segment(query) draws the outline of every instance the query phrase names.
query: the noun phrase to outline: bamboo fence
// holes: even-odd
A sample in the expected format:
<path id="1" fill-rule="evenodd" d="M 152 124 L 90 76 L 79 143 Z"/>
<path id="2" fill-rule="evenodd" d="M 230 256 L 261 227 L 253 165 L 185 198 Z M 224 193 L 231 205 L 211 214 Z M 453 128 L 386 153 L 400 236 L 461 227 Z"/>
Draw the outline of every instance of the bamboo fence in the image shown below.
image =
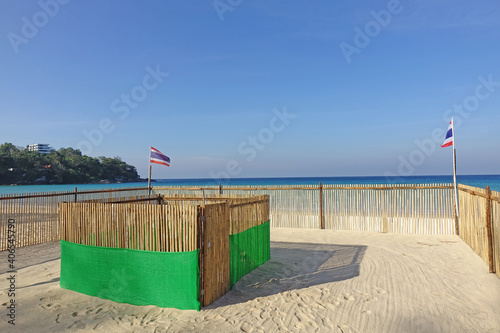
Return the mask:
<path id="1" fill-rule="evenodd" d="M 62 202 L 67 202 L 109 200 L 115 200 L 125 197 L 142 196 L 148 193 L 147 188 L 127 188 L 107 190 L 100 190 L 78 191 L 76 187 L 74 191 L 43 192 L 23 194 L 7 195 L 0 195 L 0 252 L 8 248 L 7 238 L 11 236 L 8 231 L 8 227 L 9 221 L 13 221 L 14 228 L 10 230 L 15 232 L 15 247 L 21 247 L 59 240 L 60 236 L 58 220 L 58 204 Z"/>
<path id="2" fill-rule="evenodd" d="M 452 184 L 368 185 L 323 185 L 285 186 L 274 186 L 270 187 L 262 186 L 248 187 L 224 186 L 199 188 L 189 187 L 155 187 L 153 192 L 165 195 L 185 193 L 205 193 L 209 196 L 246 195 L 261 195 L 266 194 L 270 196 L 270 218 L 272 227 L 313 228 L 340 230 L 373 231 L 399 233 L 440 234 L 455 234 Z"/>
<path id="3" fill-rule="evenodd" d="M 200 302 L 202 306 L 207 306 L 228 292 L 230 288 L 229 243 L 229 202 L 221 202 L 208 204 L 200 207 L 200 218 L 202 225 L 200 260 Z"/>
<path id="4" fill-rule="evenodd" d="M 232 235 L 242 232 L 256 226 L 263 224 L 269 220 L 269 195 L 260 195 L 252 198 L 235 200 L 230 201 L 229 206 L 229 218 L 230 222 L 229 229 L 230 227 L 229 234 Z"/>
<path id="5" fill-rule="evenodd" d="M 324 223 L 326 229 L 399 233 L 428 234 L 453 234 L 455 230 L 453 207 L 453 196 L 451 186 L 446 184 L 436 184 L 434 185 L 407 185 L 395 186 L 379 185 L 361 186 L 329 185 L 323 187 Z"/>
<path id="6" fill-rule="evenodd" d="M 78 244 L 152 251 L 179 252 L 193 251 L 197 249 L 197 220 L 198 214 L 196 206 L 182 206 L 150 205 L 126 203 L 60 203 L 60 219 L 61 239 Z"/>
<path id="7" fill-rule="evenodd" d="M 141 207 L 131 208 L 129 216 L 145 216 L 143 224 L 138 226 L 126 219 L 122 208 L 115 208 L 108 226 L 94 225 L 95 215 L 92 219 L 82 210 L 80 219 L 83 232 L 98 231 L 109 231 L 109 237 L 95 237 L 95 241 L 112 246 L 124 244 L 130 248 L 152 248 L 176 251 L 193 248 L 193 237 L 188 228 L 199 228 L 199 223 L 178 222 L 167 229 L 160 229 L 160 222 L 150 217 L 158 215 L 164 220 L 169 216 L 185 216 L 192 206 L 214 203 L 223 203 L 231 199 L 261 195 L 269 195 L 268 210 L 272 227 L 321 228 L 335 230 L 354 230 L 398 233 L 449 234 L 456 233 L 452 184 L 362 185 L 320 185 L 294 186 L 269 186 L 155 187 L 150 197 L 148 188 L 139 188 L 81 191 L 69 191 L 12 195 L 0 195 L 0 251 L 8 248 L 9 224 L 14 224 L 16 248 L 71 237 L 77 232 L 68 229 L 60 230 L 58 222 L 58 205 L 63 202 L 79 202 L 88 204 L 94 202 L 121 202 L 122 205 L 131 200 L 145 204 Z M 459 236 L 490 266 L 490 270 L 500 276 L 500 192 L 459 184 Z M 241 208 L 235 200 L 229 204 L 230 232 L 237 232 L 251 226 L 242 216 L 253 216 L 249 221 L 256 223 L 264 222 L 248 208 Z M 112 237 L 118 225 L 131 226 L 125 238 Z M 141 231 L 150 228 L 167 236 L 151 242 L 151 235 Z M 156 201 L 158 195 L 169 197 L 168 202 L 163 199 Z M 125 221 L 122 225 L 116 221 Z"/>
<path id="8" fill-rule="evenodd" d="M 201 188 L 185 187 L 154 187 L 152 197 L 161 195 L 169 197 L 168 205 L 176 205 L 175 200 L 190 200 L 199 204 L 224 200 L 242 196 L 246 197 L 266 194 L 270 196 L 269 211 L 272 227 L 318 228 L 338 230 L 378 231 L 383 232 L 441 234 L 453 234 L 453 210 L 451 184 L 403 185 L 325 185 L 321 185 L 256 187 L 217 186 Z M 60 239 L 57 207 L 60 202 L 115 202 L 133 199 L 150 198 L 148 188 L 130 188 L 86 191 L 79 191 L 36 193 L 21 195 L 0 195 L 1 220 L 0 225 L 0 250 L 5 250 L 7 246 L 8 221 L 13 218 L 16 228 L 16 246 L 21 247 Z M 145 204 L 152 203 L 145 200 Z"/>
<path id="9" fill-rule="evenodd" d="M 200 299 L 202 306 L 207 306 L 225 294 L 230 289 L 230 268 L 229 235 L 241 232 L 269 221 L 269 195 L 246 198 L 213 196 L 204 199 L 212 203 L 202 204 L 204 198 L 174 194 L 172 197 L 151 200 L 144 198 L 135 199 L 136 203 L 131 203 L 132 200 L 121 200 L 115 203 L 105 202 L 63 202 L 59 204 L 60 235 L 62 240 L 85 245 L 153 251 L 174 252 L 182 252 L 200 250 L 199 258 L 200 272 Z M 151 204 L 136 204 L 148 202 Z"/>
<path id="10" fill-rule="evenodd" d="M 484 189 L 474 187 L 460 184 L 458 187 L 459 191 L 459 205 L 460 209 L 459 214 L 460 236 L 489 266 L 489 272 L 496 273 L 499 278 L 500 276 L 500 192 L 490 191 L 488 186 Z"/>
<path id="11" fill-rule="evenodd" d="M 107 199 L 103 202 L 64 202 L 59 204 L 60 239 L 80 244 L 154 251 L 184 252 L 196 250 L 198 207 L 203 203 L 200 197 L 190 197 L 175 195 L 167 198 L 161 197 L 161 205 L 147 203 L 156 203 L 158 198 L 136 198 L 128 200 L 123 199 L 109 203 Z M 211 214 L 212 207 L 220 207 L 215 204 L 229 202 L 227 216 L 228 226 L 230 230 L 229 234 L 235 234 L 269 221 L 269 196 L 265 195 L 247 198 L 239 198 L 234 195 L 230 197 L 213 197 L 205 199 L 213 203 L 205 205 Z M 208 215 L 213 220 L 215 215 Z"/>
<path id="12" fill-rule="evenodd" d="M 269 212 L 272 227 L 321 228 L 336 230 L 350 230 L 407 233 L 438 234 L 454 234 L 454 224 L 453 192 L 451 184 L 365 185 L 318 185 L 301 186 L 251 186 L 239 187 L 235 186 L 189 187 L 153 187 L 152 196 L 163 195 L 171 198 L 166 205 L 187 205 L 183 201 L 175 202 L 179 197 L 197 204 L 227 200 L 235 196 L 270 195 Z M 59 233 L 57 205 L 61 202 L 105 201 L 112 202 L 134 198 L 149 198 L 147 188 L 131 188 L 93 191 L 72 191 L 0 196 L 0 249 L 5 251 L 9 219 L 14 219 L 16 228 L 16 247 L 25 246 L 60 239 Z M 460 191 L 461 208 L 460 227 L 463 231 L 475 230 L 473 225 L 484 213 L 479 207 L 482 203 L 464 196 L 464 191 Z M 500 237 L 498 227 L 499 212 L 498 201 L 492 200 L 491 209 L 492 226 L 493 254 L 498 257 L 498 241 Z M 483 258 L 486 251 L 482 242 L 485 238 L 483 229 L 482 234 L 464 233 L 465 240 L 472 245 Z M 498 192 L 492 192 L 492 198 L 498 197 Z M 484 195 L 482 188 L 475 191 Z M 472 209 L 466 209 L 467 205 L 471 205 Z M 462 189 L 470 187 L 459 185 Z"/>
<path id="13" fill-rule="evenodd" d="M 15 238 L 15 246 L 18 247 L 26 246 L 51 241 L 59 240 L 59 233 L 57 221 L 57 203 L 62 199 L 70 200 L 71 195 L 66 195 L 54 196 L 49 193 L 37 193 L 30 196 L 21 196 L 11 199 L 12 196 L 0 196 L 0 250 L 5 250 L 8 246 L 7 242 L 8 232 L 8 220 L 15 226 L 10 229 Z"/>
<path id="14" fill-rule="evenodd" d="M 230 288 L 230 260 L 229 235 L 239 233 L 266 222 L 269 220 L 269 196 L 265 195 L 243 198 L 233 195 L 229 198 L 212 195 L 211 201 L 219 201 L 199 206 L 199 234 L 200 256 L 200 301 L 203 306 L 207 306 L 228 292 Z M 197 198 L 187 198 L 192 200 Z"/>

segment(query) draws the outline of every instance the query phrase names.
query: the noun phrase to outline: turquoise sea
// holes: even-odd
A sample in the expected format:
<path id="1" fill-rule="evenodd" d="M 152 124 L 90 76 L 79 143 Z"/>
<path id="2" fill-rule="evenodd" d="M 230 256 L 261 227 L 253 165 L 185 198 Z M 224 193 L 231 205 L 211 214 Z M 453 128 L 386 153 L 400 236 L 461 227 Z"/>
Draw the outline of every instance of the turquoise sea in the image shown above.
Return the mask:
<path id="1" fill-rule="evenodd" d="M 323 184 L 404 184 L 453 183 L 452 175 L 444 176 L 420 176 L 402 177 L 395 179 L 388 179 L 382 176 L 378 177 L 298 177 L 238 178 L 215 180 L 210 178 L 190 179 L 159 179 L 152 183 L 153 186 L 194 186 L 199 187 L 212 186 L 216 186 L 220 183 L 224 186 L 258 186 L 281 185 L 316 185 L 320 182 Z M 37 192 L 62 191 L 73 191 L 75 187 L 79 190 L 132 187 L 148 187 L 146 182 L 139 183 L 101 184 L 78 184 L 56 185 L 34 185 L 12 186 L 0 186 L 0 194 L 13 194 Z M 483 188 L 488 185 L 493 191 L 500 191 L 500 175 L 457 175 L 457 182 L 464 184 Z"/>

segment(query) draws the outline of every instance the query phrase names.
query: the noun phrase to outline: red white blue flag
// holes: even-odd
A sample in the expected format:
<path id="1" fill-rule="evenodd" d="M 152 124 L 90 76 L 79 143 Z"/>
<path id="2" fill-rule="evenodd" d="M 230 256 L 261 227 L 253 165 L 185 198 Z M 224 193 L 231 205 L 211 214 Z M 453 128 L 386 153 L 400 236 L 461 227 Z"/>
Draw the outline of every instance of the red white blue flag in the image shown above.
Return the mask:
<path id="1" fill-rule="evenodd" d="M 158 150 L 152 147 L 151 148 L 150 157 L 150 161 L 151 163 L 155 163 L 165 165 L 168 167 L 170 163 L 170 158 L 163 154 Z"/>
<path id="2" fill-rule="evenodd" d="M 447 147 L 453 145 L 453 118 L 450 122 L 447 133 L 446 134 L 445 140 L 442 146 L 440 147 Z"/>

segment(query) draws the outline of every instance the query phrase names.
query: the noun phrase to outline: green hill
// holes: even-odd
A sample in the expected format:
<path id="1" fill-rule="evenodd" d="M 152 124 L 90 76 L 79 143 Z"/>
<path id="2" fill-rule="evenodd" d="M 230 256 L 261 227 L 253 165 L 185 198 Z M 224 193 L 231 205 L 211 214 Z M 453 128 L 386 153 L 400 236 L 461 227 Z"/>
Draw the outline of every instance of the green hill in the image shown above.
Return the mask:
<path id="1" fill-rule="evenodd" d="M 141 180 L 135 167 L 124 162 L 118 157 L 110 158 L 102 156 L 95 158 L 83 155 L 80 150 L 76 150 L 72 148 L 62 148 L 47 154 L 30 151 L 27 149 L 21 149 L 10 143 L 5 143 L 0 146 L 0 184 L 74 184 L 104 182 L 135 182 Z"/>

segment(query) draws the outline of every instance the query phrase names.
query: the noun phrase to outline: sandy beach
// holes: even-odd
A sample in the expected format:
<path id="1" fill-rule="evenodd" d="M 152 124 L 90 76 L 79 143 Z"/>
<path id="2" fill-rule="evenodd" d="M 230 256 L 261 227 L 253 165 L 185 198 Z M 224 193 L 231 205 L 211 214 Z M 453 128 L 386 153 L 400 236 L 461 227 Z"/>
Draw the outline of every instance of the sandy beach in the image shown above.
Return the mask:
<path id="1" fill-rule="evenodd" d="M 58 241 L 16 249 L 16 313 L 15 326 L 8 324 L 7 310 L 8 294 L 7 252 L 0 252 L 0 301 L 2 305 L 0 332 L 192 332 L 454 332 L 500 332 L 500 279 L 493 274 L 489 274 L 487 266 L 467 245 L 456 236 L 411 235 L 302 229 L 274 228 L 271 232 L 271 260 L 241 279 L 228 294 L 199 312 L 123 304 L 88 296 L 59 287 L 60 261 L 60 249 Z"/>

